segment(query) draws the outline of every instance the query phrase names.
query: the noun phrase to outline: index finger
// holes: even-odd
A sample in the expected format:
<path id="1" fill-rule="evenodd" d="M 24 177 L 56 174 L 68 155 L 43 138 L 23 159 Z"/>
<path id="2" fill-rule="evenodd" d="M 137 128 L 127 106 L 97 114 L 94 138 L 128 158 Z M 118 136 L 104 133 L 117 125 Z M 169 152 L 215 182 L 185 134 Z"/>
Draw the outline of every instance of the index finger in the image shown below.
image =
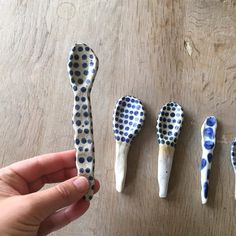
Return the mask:
<path id="1" fill-rule="evenodd" d="M 55 153 L 46 154 L 34 157 L 27 160 L 21 161 L 13 164 L 9 166 L 15 173 L 22 177 L 25 181 L 29 183 L 34 181 L 42 177 L 51 173 L 53 173 L 63 169 L 71 168 L 75 167 L 75 150 L 69 150 L 67 151 L 66 151 Z"/>

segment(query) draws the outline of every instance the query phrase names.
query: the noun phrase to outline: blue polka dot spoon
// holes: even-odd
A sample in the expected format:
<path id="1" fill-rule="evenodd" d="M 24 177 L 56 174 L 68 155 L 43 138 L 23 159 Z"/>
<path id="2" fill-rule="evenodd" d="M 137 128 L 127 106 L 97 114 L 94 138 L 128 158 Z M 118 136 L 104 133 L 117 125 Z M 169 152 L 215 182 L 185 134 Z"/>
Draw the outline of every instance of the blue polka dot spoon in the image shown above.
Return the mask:
<path id="1" fill-rule="evenodd" d="M 208 192 L 209 180 L 211 165 L 212 164 L 213 152 L 215 145 L 216 140 L 215 136 L 216 136 L 217 121 L 215 117 L 214 116 L 210 116 L 205 119 L 205 120 L 202 126 L 201 131 L 201 136 L 202 140 L 201 141 L 202 149 L 201 170 L 201 198 L 202 204 L 206 204 L 208 199 Z"/>
<path id="2" fill-rule="evenodd" d="M 235 199 L 236 201 L 236 137 L 235 137 L 231 145 L 231 164 L 232 164 L 235 176 L 235 194 L 234 192 Z"/>
<path id="3" fill-rule="evenodd" d="M 113 116 L 113 129 L 116 141 L 116 154 L 115 167 L 116 189 L 118 192 L 122 192 L 125 184 L 126 173 L 127 167 L 127 157 L 130 145 L 131 142 L 138 133 L 142 127 L 144 122 L 145 117 L 145 113 L 144 108 L 141 101 L 135 97 L 129 96 L 124 96 L 117 101 L 114 111 Z"/>
<path id="4" fill-rule="evenodd" d="M 69 56 L 68 69 L 71 85 L 74 95 L 74 103 L 72 121 L 73 126 L 75 133 L 74 137 L 74 141 L 76 152 L 76 164 L 78 175 L 84 176 L 88 178 L 90 184 L 90 188 L 88 192 L 85 197 L 86 200 L 91 200 L 93 195 L 94 177 L 94 167 L 95 163 L 94 154 L 93 128 L 92 119 L 91 107 L 90 102 L 90 94 L 94 79 L 96 75 L 98 68 L 98 59 L 91 48 L 90 48 L 85 44 L 75 44 L 71 51 Z"/>
<path id="5" fill-rule="evenodd" d="M 157 139 L 159 144 L 158 165 L 158 172 L 159 194 L 159 198 L 164 198 L 167 196 L 168 186 L 172 165 L 175 148 L 177 140 L 179 136 L 182 125 L 184 115 L 183 110 L 181 106 L 175 102 L 169 102 L 162 107 L 158 115 L 157 122 Z"/>

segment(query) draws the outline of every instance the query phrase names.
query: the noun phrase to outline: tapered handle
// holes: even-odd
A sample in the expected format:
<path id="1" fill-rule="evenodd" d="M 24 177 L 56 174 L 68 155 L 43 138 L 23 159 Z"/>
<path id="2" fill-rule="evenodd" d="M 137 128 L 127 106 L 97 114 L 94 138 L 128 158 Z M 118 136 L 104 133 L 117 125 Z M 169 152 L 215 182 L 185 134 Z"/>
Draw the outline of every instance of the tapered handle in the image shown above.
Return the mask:
<path id="1" fill-rule="evenodd" d="M 168 185 L 171 171 L 174 153 L 174 148 L 170 146 L 166 145 L 159 145 L 158 164 L 158 176 L 159 192 L 159 196 L 160 198 L 164 198 L 167 197 Z"/>
<path id="2" fill-rule="evenodd" d="M 116 142 L 116 150 L 115 169 L 115 173 L 116 185 L 116 189 L 118 192 L 122 192 L 124 188 L 126 175 L 127 167 L 127 157 L 130 145 L 126 143 L 120 142 Z"/>

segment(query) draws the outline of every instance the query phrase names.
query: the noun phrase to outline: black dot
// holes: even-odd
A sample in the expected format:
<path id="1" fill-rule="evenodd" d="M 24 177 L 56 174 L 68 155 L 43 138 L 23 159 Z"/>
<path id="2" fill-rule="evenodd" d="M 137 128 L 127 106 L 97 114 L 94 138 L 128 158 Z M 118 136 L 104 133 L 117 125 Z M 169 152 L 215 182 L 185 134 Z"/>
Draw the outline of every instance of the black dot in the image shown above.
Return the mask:
<path id="1" fill-rule="evenodd" d="M 86 117 L 90 116 L 89 115 L 89 113 L 87 112 L 85 112 L 82 114 Z"/>
<path id="2" fill-rule="evenodd" d="M 71 55 L 70 58 L 71 61 L 73 59 L 73 55 Z"/>
<path id="3" fill-rule="evenodd" d="M 83 47 L 78 47 L 78 51 L 83 51 Z"/>
<path id="4" fill-rule="evenodd" d="M 94 179 L 93 176 L 89 176 L 88 179 L 91 181 Z M 94 187 L 93 185 L 92 187 Z"/>
<path id="5" fill-rule="evenodd" d="M 76 55 L 74 55 L 74 59 L 77 60 L 79 59 L 79 57 L 76 53 Z"/>
<path id="6" fill-rule="evenodd" d="M 80 71 L 75 71 L 75 75 L 78 76 L 82 75 L 81 74 Z"/>
<path id="7" fill-rule="evenodd" d="M 82 133 L 82 129 L 78 129 L 77 131 L 78 133 Z"/>
<path id="8" fill-rule="evenodd" d="M 81 121 L 79 120 L 77 120 L 76 123 L 77 126 L 80 126 L 81 125 Z"/>
<path id="9" fill-rule="evenodd" d="M 81 141 L 84 145 L 87 141 L 85 138 L 82 138 Z"/>
<path id="10" fill-rule="evenodd" d="M 85 125 L 88 125 L 89 123 L 88 119 L 87 121 L 86 119 L 84 122 Z"/>
<path id="11" fill-rule="evenodd" d="M 83 84 L 83 79 L 79 78 L 78 81 L 79 84 Z"/>
<path id="12" fill-rule="evenodd" d="M 76 112 L 75 116 L 78 117 L 80 117 L 80 113 L 78 112 Z"/>
<path id="13" fill-rule="evenodd" d="M 92 162 L 93 158 L 90 156 L 88 156 L 87 159 L 88 162 Z"/>
<path id="14" fill-rule="evenodd" d="M 85 102 L 86 100 L 85 96 L 84 98 L 83 96 L 81 99 L 82 102 Z"/>
<path id="15" fill-rule="evenodd" d="M 71 83 L 75 83 L 75 82 L 74 78 L 71 78 Z"/>
<path id="16" fill-rule="evenodd" d="M 171 125 L 168 125 L 169 130 L 170 129 L 173 129 L 173 125 L 169 124 Z"/>
<path id="17" fill-rule="evenodd" d="M 75 100 L 78 101 L 80 100 L 79 96 L 75 96 Z"/>
<path id="18" fill-rule="evenodd" d="M 77 110 L 81 109 L 80 108 L 80 107 L 77 103 L 75 106 L 76 111 Z"/>
<path id="19" fill-rule="evenodd" d="M 72 62 L 69 62 L 68 66 L 71 68 L 72 66 Z"/>
<path id="20" fill-rule="evenodd" d="M 80 142 L 80 140 L 78 139 L 76 139 L 75 142 L 78 146 Z"/>
<path id="21" fill-rule="evenodd" d="M 84 151 L 87 152 L 90 150 L 87 148 L 86 147 Z"/>
<path id="22" fill-rule="evenodd" d="M 84 87 L 82 87 L 81 90 L 81 92 L 86 92 L 86 88 Z"/>
<path id="23" fill-rule="evenodd" d="M 83 147 L 79 147 L 79 151 L 82 152 L 83 151 Z"/>
<path id="24" fill-rule="evenodd" d="M 173 113 L 170 113 L 171 118 L 172 117 L 175 117 L 175 113 L 171 112 Z"/>
<path id="25" fill-rule="evenodd" d="M 72 77 L 73 74 L 73 71 L 71 70 L 70 69 L 69 73 Z"/>
<path id="26" fill-rule="evenodd" d="M 89 132 L 89 130 L 88 129 L 84 129 L 84 133 L 88 134 Z"/>
<path id="27" fill-rule="evenodd" d="M 82 157 L 81 157 L 77 160 L 81 163 L 84 163 L 85 159 Z"/>
<path id="28" fill-rule="evenodd" d="M 77 86 L 73 86 L 73 90 L 76 91 L 77 91 Z"/>
<path id="29" fill-rule="evenodd" d="M 82 107 L 83 109 L 87 109 L 87 105 L 83 105 Z"/>
<path id="30" fill-rule="evenodd" d="M 90 168 L 86 168 L 85 170 L 87 174 L 88 173 L 90 172 Z"/>
<path id="31" fill-rule="evenodd" d="M 89 200 L 92 200 L 93 196 L 89 196 Z"/>
<path id="32" fill-rule="evenodd" d="M 73 65 L 74 68 L 78 68 L 79 66 L 79 65 L 76 61 Z"/>

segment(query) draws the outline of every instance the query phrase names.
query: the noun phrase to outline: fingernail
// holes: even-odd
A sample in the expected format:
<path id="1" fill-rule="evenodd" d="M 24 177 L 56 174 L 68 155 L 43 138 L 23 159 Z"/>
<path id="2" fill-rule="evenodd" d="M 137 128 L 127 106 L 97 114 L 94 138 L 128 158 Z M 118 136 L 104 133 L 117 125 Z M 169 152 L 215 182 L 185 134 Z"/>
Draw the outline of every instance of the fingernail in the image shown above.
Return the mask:
<path id="1" fill-rule="evenodd" d="M 88 180 L 84 177 L 78 177 L 77 179 L 73 181 L 74 184 L 79 191 L 80 192 L 82 193 L 87 191 L 88 187 Z"/>

